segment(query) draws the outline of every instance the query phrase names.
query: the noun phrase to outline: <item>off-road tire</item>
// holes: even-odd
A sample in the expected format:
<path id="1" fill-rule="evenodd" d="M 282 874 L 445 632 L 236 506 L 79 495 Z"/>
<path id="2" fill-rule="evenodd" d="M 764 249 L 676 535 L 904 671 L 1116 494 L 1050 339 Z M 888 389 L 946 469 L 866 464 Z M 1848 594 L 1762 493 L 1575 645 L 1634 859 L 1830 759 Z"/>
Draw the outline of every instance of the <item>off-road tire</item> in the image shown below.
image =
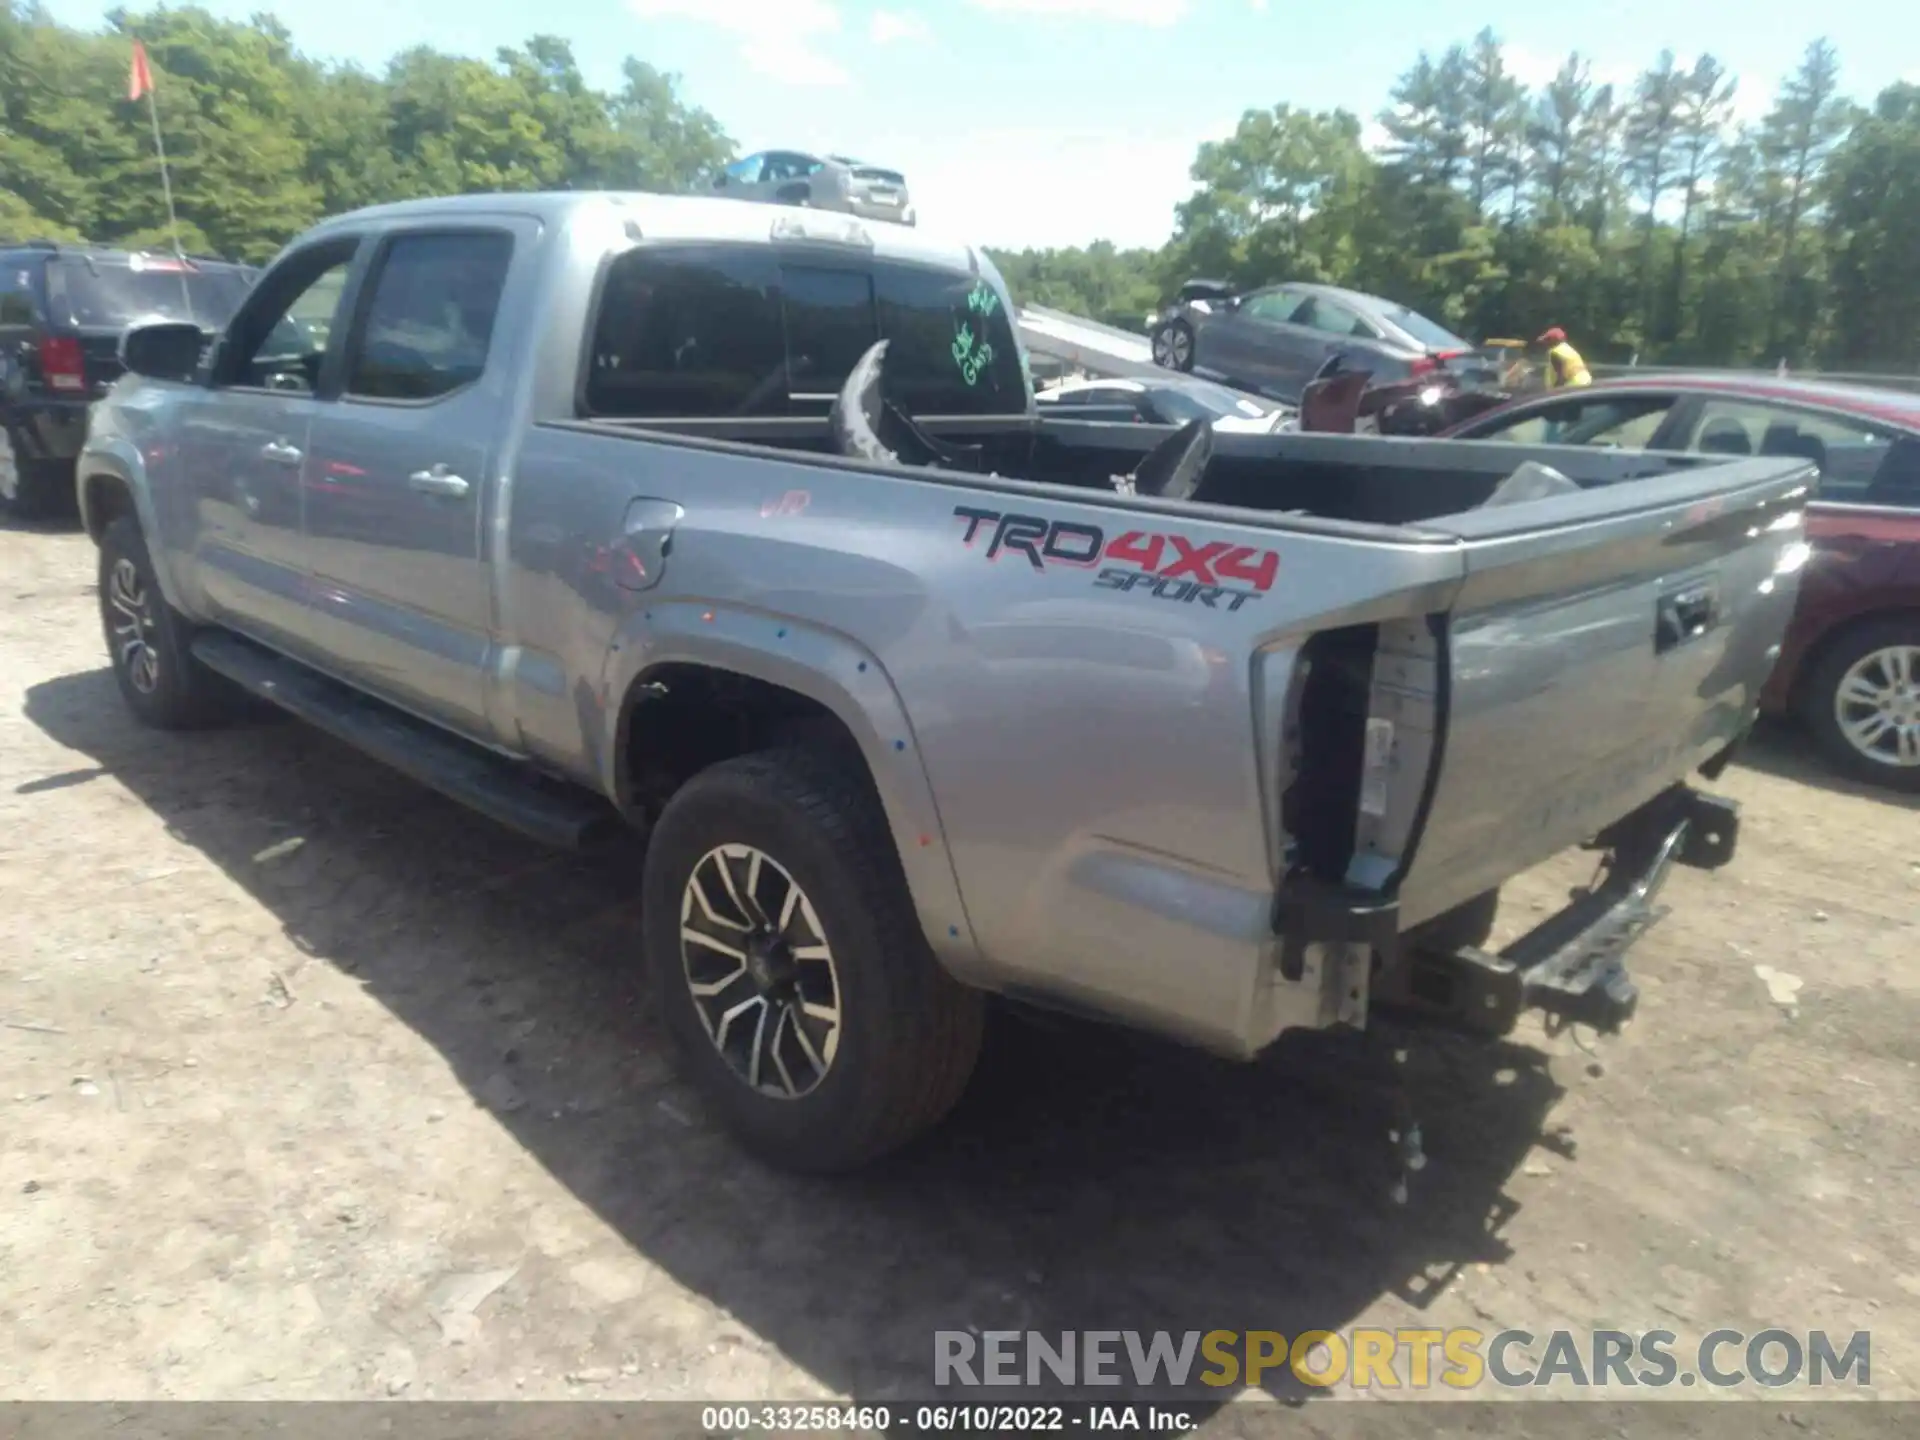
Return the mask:
<path id="1" fill-rule="evenodd" d="M 227 680 L 204 667 L 190 652 L 191 627 L 168 605 L 159 587 L 145 541 L 135 517 L 126 514 L 109 523 L 99 542 L 99 602 L 108 657 L 124 702 L 142 723 L 163 730 L 201 728 L 230 718 L 240 707 L 241 695 Z M 144 638 L 157 662 L 152 684 L 144 688 L 133 679 L 125 647 L 116 641 L 116 625 L 125 625 L 128 616 L 116 606 L 115 576 L 123 561 L 131 566 L 138 579 L 148 618 Z"/>
<path id="2" fill-rule="evenodd" d="M 1802 684 L 1798 696 L 1800 717 L 1829 764 L 1841 773 L 1865 785 L 1905 792 L 1920 792 L 1920 766 L 1900 766 L 1875 761 L 1857 749 L 1841 730 L 1835 704 L 1838 688 L 1849 670 L 1871 652 L 1897 646 L 1920 647 L 1920 613 L 1886 615 L 1848 628 L 1825 644 Z"/>
<path id="3" fill-rule="evenodd" d="M 673 796 L 650 833 L 643 879 L 642 944 L 651 989 L 692 1081 L 746 1150 L 767 1164 L 795 1172 L 832 1173 L 857 1169 L 908 1143 L 944 1118 L 965 1089 L 980 1050 L 985 997 L 951 978 L 937 961 L 921 929 L 883 811 L 858 761 L 817 746 L 761 751 L 720 763 L 696 775 Z M 681 904 L 694 869 L 716 846 L 750 845 L 791 873 L 817 912 L 839 980 L 839 1048 L 816 1087 L 795 1099 L 759 1093 L 722 1057 L 696 1007 L 682 953 Z"/>

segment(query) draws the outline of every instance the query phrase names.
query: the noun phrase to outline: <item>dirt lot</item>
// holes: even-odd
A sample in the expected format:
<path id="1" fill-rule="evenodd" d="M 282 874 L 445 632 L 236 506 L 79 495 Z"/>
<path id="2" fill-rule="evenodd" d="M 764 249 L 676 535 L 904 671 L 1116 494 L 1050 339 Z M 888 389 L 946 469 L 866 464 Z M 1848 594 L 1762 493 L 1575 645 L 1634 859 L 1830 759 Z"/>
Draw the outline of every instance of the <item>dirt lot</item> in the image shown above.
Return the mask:
<path id="1" fill-rule="evenodd" d="M 677 1080 L 636 981 L 633 859 L 555 859 L 288 722 L 180 738 L 139 731 L 123 713 L 102 655 L 85 537 L 0 529 L 0 1391 L 9 1398 L 925 1397 L 937 1328 L 1337 1328 L 1357 1323 L 1548 1327 L 1872 1329 L 1875 1390 L 1920 1398 L 1920 1228 L 1913 1223 L 1920 1106 L 1920 807 L 1834 787 L 1777 737 L 1724 779 L 1749 817 L 1740 860 L 1716 876 L 1682 871 L 1668 892 L 1676 911 L 1640 948 L 1641 1018 L 1593 1059 L 1569 1038 L 1415 1054 L 1431 1163 L 1404 1209 L 1385 1204 L 1378 1097 L 1317 1072 L 1309 1053 L 1241 1069 L 1103 1032 L 1002 1030 L 956 1120 L 896 1165 L 849 1182 L 800 1184 L 745 1165 Z M 1536 918 L 1586 867 L 1566 864 L 1509 888 L 1508 921 Z M 1803 978 L 1792 1012 L 1771 999 L 1756 965 Z"/>

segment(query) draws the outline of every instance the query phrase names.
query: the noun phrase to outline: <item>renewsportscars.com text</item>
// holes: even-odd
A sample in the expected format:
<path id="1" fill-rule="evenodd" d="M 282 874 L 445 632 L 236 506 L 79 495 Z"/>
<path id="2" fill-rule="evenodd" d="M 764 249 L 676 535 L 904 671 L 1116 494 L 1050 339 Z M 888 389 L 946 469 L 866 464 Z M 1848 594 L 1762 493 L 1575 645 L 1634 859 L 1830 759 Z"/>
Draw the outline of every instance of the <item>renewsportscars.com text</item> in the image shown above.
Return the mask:
<path id="1" fill-rule="evenodd" d="M 1055 1385 L 1179 1390 L 1189 1386 L 1252 1388 L 1290 1378 L 1309 1386 L 1388 1390 L 1507 1388 L 1557 1389 L 1698 1387 L 1729 1388 L 1748 1383 L 1772 1387 L 1871 1386 L 1871 1332 L 1713 1330 L 1694 1341 L 1682 1341 L 1674 1332 L 1475 1330 L 1357 1328 L 1348 1332 L 1306 1331 L 1290 1337 L 1277 1331 L 1139 1332 L 936 1331 L 933 1376 L 936 1385 L 985 1388 Z"/>

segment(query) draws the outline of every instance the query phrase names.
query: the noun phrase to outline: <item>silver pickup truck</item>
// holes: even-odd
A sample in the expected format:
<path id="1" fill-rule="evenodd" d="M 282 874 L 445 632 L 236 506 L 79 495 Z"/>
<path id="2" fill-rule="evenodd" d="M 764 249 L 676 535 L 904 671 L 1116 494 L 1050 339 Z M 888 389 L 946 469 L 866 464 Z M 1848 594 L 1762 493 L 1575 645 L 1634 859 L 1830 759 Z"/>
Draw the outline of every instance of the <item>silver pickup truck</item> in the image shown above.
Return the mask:
<path id="1" fill-rule="evenodd" d="M 775 1164 L 824 1171 L 865 1163 L 937 1122 L 969 1078 L 988 993 L 1147 1027 L 1240 1058 L 1296 1027 L 1362 1026 L 1373 1008 L 1499 1034 L 1525 1009 L 1616 1028 L 1636 1001 L 1621 961 L 1673 863 L 1714 868 L 1734 853 L 1738 815 L 1687 782 L 1719 771 L 1747 730 L 1797 595 L 1806 463 L 1306 435 L 1223 435 L 1038 416 L 1001 278 L 980 250 L 845 216 L 692 197 L 577 194 L 456 197 L 371 209 L 327 221 L 288 246 L 218 337 L 178 324 L 134 328 L 121 343 L 128 374 L 95 411 L 76 484 L 98 555 L 104 633 L 126 704 L 157 728 L 204 724 L 262 696 L 486 814 L 558 846 L 592 846 L 624 823 L 647 834 L 640 955 L 692 1076 L 746 1145 Z M 1593 890 L 1497 954 L 1486 949 L 1502 882 L 1577 845 L 1606 857 Z"/>

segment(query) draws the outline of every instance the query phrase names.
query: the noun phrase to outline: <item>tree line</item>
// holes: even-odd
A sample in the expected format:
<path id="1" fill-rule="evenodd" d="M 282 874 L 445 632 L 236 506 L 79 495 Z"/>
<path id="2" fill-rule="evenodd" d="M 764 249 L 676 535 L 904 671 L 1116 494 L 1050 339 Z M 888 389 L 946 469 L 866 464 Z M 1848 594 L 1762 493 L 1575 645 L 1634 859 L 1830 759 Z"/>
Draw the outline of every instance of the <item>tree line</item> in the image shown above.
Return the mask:
<path id="1" fill-rule="evenodd" d="M 1385 142 L 1370 148 L 1356 113 L 1277 106 L 1245 113 L 1232 136 L 1202 145 L 1190 173 L 1197 190 L 1178 210 L 1174 238 L 1157 252 L 1110 247 L 1024 252 L 1002 260 L 1011 286 L 1034 303 L 1059 305 L 1132 328 L 1183 279 L 1201 277 L 1254 285 L 1283 279 L 1340 284 L 1405 303 L 1473 338 L 1528 338 L 1550 325 L 1565 327 L 1589 359 L 1711 365 L 1773 365 L 1909 372 L 1920 368 L 1920 86 L 1894 84 L 1865 109 L 1844 94 L 1834 47 L 1815 40 L 1757 122 L 1735 123 L 1736 78 L 1711 54 L 1684 63 L 1666 50 L 1628 87 L 1596 82 L 1589 61 L 1573 53 L 1543 88 L 1532 90 L 1511 73 L 1498 35 L 1485 28 L 1472 41 L 1422 56 L 1398 79 L 1378 120 Z"/>
<path id="2" fill-rule="evenodd" d="M 1685 63 L 1666 50 L 1628 87 L 1600 83 L 1577 53 L 1539 90 L 1516 78 L 1493 29 L 1435 55 L 1422 54 L 1398 80 L 1377 120 L 1385 141 L 1370 146 L 1358 114 L 1277 106 L 1245 113 L 1232 135 L 1201 145 L 1170 241 L 1155 251 L 1105 245 L 996 255 L 1017 297 L 1137 328 L 1184 278 L 1324 281 L 1392 297 L 1477 338 L 1530 335 L 1558 323 L 1593 360 L 1920 370 L 1920 87 L 1897 83 L 1864 109 L 1842 90 L 1838 56 L 1815 40 L 1757 122 L 1735 122 L 1736 79 L 1710 54 Z M 274 17 L 228 22 L 196 7 L 111 12 L 99 33 L 58 25 L 37 3 L 0 0 L 0 238 L 90 239 L 140 246 L 170 243 L 144 100 L 126 98 L 132 39 L 146 44 L 186 249 L 259 261 L 321 215 L 432 192 L 572 188 L 686 189 L 737 152 L 720 121 L 682 96 L 677 77 L 630 57 L 611 92 L 587 84 L 566 41 L 540 35 L 487 61 L 416 46 L 378 72 L 306 58 Z"/>

